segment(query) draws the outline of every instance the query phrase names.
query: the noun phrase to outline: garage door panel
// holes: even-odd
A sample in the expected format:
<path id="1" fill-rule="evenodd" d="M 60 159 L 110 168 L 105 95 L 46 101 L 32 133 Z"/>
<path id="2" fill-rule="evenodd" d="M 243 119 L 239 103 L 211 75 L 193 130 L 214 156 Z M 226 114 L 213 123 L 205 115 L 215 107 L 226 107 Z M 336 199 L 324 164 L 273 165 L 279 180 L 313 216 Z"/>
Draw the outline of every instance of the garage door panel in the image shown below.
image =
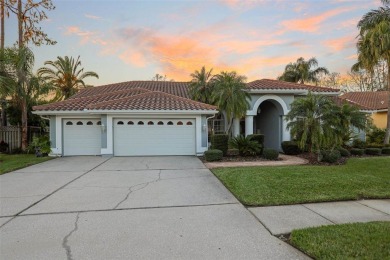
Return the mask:
<path id="1" fill-rule="evenodd" d="M 98 119 L 68 119 L 64 121 L 64 125 L 63 129 L 64 133 L 64 156 L 77 155 L 101 155 L 101 128 L 99 124 L 100 120 Z"/>
<path id="2" fill-rule="evenodd" d="M 114 122 L 114 154 L 118 156 L 154 155 L 195 155 L 195 120 L 191 119 L 116 119 Z M 133 125 L 128 125 L 129 120 L 135 124 Z M 143 122 L 145 125 L 138 125 L 138 122 Z M 123 122 L 123 125 L 118 125 L 118 122 Z M 163 125 L 159 125 L 158 122 L 163 123 Z M 168 125 L 168 123 L 172 123 L 172 125 Z"/>

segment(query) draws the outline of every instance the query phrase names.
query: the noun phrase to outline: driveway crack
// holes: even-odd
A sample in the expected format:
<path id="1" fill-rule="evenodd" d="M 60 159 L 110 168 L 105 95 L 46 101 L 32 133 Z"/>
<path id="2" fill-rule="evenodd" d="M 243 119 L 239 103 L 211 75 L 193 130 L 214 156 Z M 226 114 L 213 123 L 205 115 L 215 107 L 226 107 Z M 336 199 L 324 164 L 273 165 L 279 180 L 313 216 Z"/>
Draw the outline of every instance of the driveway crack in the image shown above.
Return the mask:
<path id="1" fill-rule="evenodd" d="M 73 260 L 73 258 L 71 248 L 68 244 L 69 239 L 73 233 L 77 231 L 78 229 L 78 222 L 80 213 L 79 212 L 76 216 L 76 219 L 74 223 L 74 227 L 64 238 L 62 243 L 62 247 L 65 249 L 67 257 L 68 260 Z"/>
<path id="2" fill-rule="evenodd" d="M 122 200 L 112 209 L 117 209 L 121 204 L 127 200 L 132 193 L 143 189 L 147 187 L 149 184 L 159 182 L 157 181 L 161 181 L 161 170 L 159 170 L 158 177 L 157 179 L 151 181 L 138 184 L 134 185 L 129 187 L 128 192 L 123 200 Z M 138 186 L 142 186 L 141 188 L 135 189 L 133 189 L 137 187 Z"/>

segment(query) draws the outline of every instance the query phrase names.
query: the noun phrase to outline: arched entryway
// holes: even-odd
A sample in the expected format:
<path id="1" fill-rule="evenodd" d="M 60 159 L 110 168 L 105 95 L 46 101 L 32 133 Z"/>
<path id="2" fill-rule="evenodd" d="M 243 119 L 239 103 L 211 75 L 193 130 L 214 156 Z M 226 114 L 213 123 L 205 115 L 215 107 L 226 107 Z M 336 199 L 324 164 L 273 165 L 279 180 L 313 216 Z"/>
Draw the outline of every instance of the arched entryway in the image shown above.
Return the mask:
<path id="1" fill-rule="evenodd" d="M 281 106 L 277 101 L 273 100 L 265 100 L 258 106 L 257 113 L 254 117 L 254 133 L 261 134 L 265 134 L 264 147 L 271 148 L 279 150 L 283 137 L 283 110 Z"/>

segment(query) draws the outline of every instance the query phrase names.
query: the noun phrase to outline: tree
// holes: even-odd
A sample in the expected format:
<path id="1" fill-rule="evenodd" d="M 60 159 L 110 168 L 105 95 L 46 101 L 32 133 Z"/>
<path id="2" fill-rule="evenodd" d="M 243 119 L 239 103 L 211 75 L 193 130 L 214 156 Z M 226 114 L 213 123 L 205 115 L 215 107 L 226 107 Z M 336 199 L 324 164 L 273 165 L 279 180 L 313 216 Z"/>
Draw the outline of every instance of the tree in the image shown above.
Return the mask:
<path id="1" fill-rule="evenodd" d="M 195 72 L 191 74 L 192 79 L 189 86 L 189 91 L 190 95 L 194 100 L 209 104 L 213 103 L 212 102 L 211 95 L 212 97 L 212 86 L 213 88 L 212 79 L 213 77 L 211 68 L 208 72 L 205 67 L 204 65 L 199 72 L 197 69 Z"/>
<path id="2" fill-rule="evenodd" d="M 246 79 L 244 76 L 239 75 L 235 71 L 231 72 L 222 72 L 219 74 L 214 76 L 212 83 L 214 87 L 212 94 L 212 103 L 218 106 L 219 110 L 226 112 L 226 117 L 228 124 L 226 131 L 226 133 L 230 134 L 233 121 L 233 118 L 240 118 L 246 114 L 246 112 L 249 108 L 249 104 L 250 94 L 245 91 L 246 85 L 245 83 Z"/>
<path id="3" fill-rule="evenodd" d="M 282 75 L 277 79 L 285 81 L 304 84 L 305 82 L 309 82 L 318 83 L 318 75 L 322 73 L 327 74 L 330 72 L 324 67 L 318 67 L 318 63 L 317 59 L 313 57 L 307 61 L 303 57 L 299 57 L 295 63 L 290 63 L 286 65 L 285 70 Z"/>
<path id="4" fill-rule="evenodd" d="M 27 48 L 18 49 L 16 48 L 4 48 L 1 70 L 0 73 L 0 94 L 3 96 L 12 98 L 12 102 L 20 108 L 21 112 L 22 140 L 22 149 L 25 150 L 28 145 L 27 127 L 28 117 L 28 107 L 32 101 L 37 99 L 40 95 L 48 93 L 49 87 L 42 82 L 40 78 L 33 75 L 32 70 L 34 63 L 34 56 L 31 50 Z"/>
<path id="5" fill-rule="evenodd" d="M 386 62 L 388 71 L 387 74 L 387 88 L 389 92 L 389 105 L 390 103 L 390 13 L 389 0 L 382 0 L 383 6 L 376 10 L 372 10 L 363 16 L 358 25 L 360 32 L 357 45 L 358 53 L 358 62 L 353 67 L 353 69 L 359 68 L 363 68 L 371 72 L 372 72 L 375 65 L 382 61 Z M 388 145 L 390 137 L 390 108 L 389 106 L 387 116 L 387 128 L 384 143 Z"/>
<path id="6" fill-rule="evenodd" d="M 46 81 L 51 83 L 55 90 L 56 94 L 54 100 L 58 101 L 61 100 L 66 99 L 78 92 L 78 90 L 82 88 L 87 86 L 83 80 L 88 77 L 92 77 L 99 78 L 98 74 L 94 72 L 90 71 L 84 72 L 84 68 L 80 68 L 81 66 L 80 55 L 76 60 L 72 57 L 64 56 L 66 57 L 57 57 L 57 60 L 53 61 L 47 61 L 43 64 L 51 66 L 49 67 L 43 67 L 38 70 L 38 75 L 42 77 Z"/>
<path id="7" fill-rule="evenodd" d="M 318 152 L 324 147 L 335 146 L 339 145 L 338 140 L 335 135 L 335 132 L 332 125 L 334 125 L 336 120 L 332 113 L 334 110 L 334 104 L 328 97 L 321 95 L 314 95 L 310 93 L 307 97 L 296 99 L 292 102 L 290 112 L 286 115 L 286 119 L 288 122 L 287 127 L 290 131 L 292 136 L 296 137 L 298 141 L 298 146 L 303 150 L 308 149 L 309 153 Z"/>

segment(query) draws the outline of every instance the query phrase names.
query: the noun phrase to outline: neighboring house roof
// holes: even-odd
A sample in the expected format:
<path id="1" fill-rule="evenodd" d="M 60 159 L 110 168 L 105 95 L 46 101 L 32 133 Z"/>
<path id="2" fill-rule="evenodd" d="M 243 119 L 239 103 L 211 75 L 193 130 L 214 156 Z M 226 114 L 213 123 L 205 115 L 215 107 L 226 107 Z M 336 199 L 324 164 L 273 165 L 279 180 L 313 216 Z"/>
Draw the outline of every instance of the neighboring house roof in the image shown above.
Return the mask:
<path id="1" fill-rule="evenodd" d="M 125 90 L 120 90 L 105 94 L 99 94 L 75 98 L 76 97 L 59 102 L 33 107 L 34 110 L 39 111 L 73 111 L 96 110 L 216 110 L 217 107 L 166 93 L 139 88 L 133 88 Z"/>
<path id="2" fill-rule="evenodd" d="M 342 95 L 339 98 L 347 101 L 360 107 L 364 110 L 387 110 L 389 106 L 389 92 L 387 91 L 379 91 L 377 92 L 349 92 Z"/>
<path id="3" fill-rule="evenodd" d="M 263 79 L 259 80 L 253 81 L 247 84 L 247 88 L 251 90 L 305 90 L 314 92 L 331 93 L 339 92 L 339 89 L 328 88 L 309 85 L 304 84 L 292 83 L 283 81 L 268 79 Z"/>

